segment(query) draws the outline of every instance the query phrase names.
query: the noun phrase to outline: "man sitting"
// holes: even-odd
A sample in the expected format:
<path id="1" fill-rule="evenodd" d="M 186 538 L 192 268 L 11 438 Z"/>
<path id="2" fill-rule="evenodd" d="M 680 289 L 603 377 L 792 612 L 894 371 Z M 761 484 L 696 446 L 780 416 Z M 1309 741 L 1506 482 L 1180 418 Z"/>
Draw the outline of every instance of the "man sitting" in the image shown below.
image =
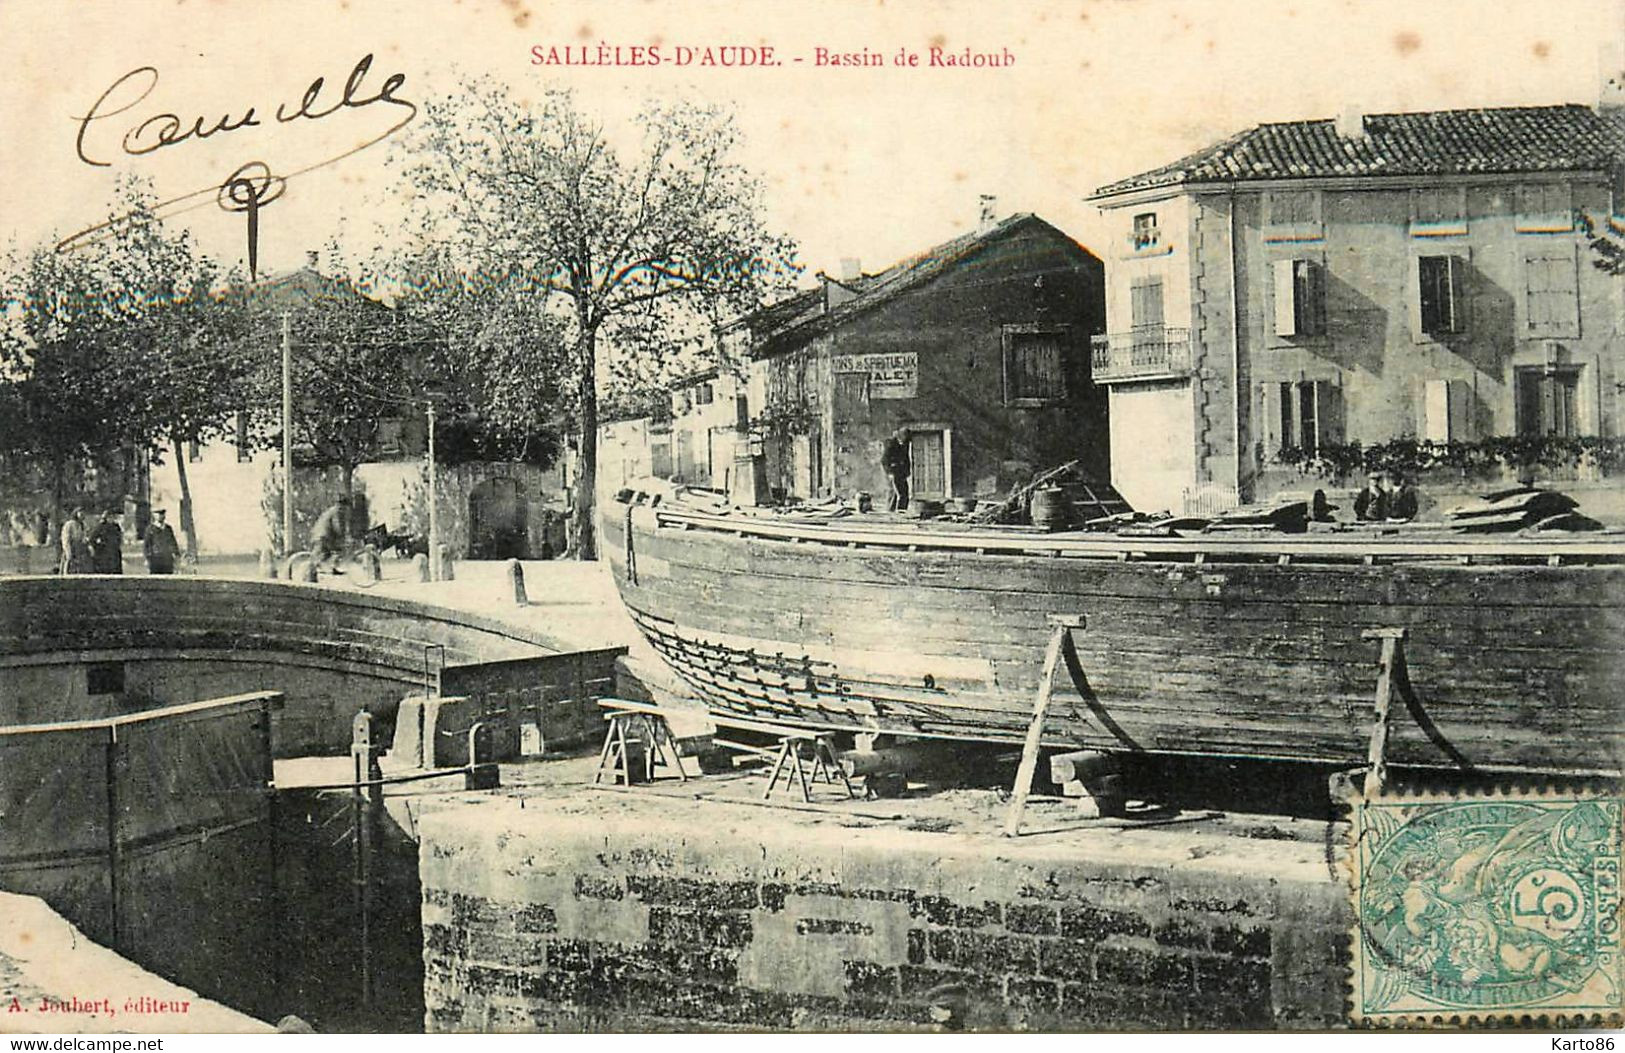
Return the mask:
<path id="1" fill-rule="evenodd" d="M 1355 499 L 1354 510 L 1356 518 L 1361 521 L 1383 521 L 1389 518 L 1389 505 L 1390 497 L 1383 472 L 1372 472 L 1368 477 L 1367 484 Z"/>

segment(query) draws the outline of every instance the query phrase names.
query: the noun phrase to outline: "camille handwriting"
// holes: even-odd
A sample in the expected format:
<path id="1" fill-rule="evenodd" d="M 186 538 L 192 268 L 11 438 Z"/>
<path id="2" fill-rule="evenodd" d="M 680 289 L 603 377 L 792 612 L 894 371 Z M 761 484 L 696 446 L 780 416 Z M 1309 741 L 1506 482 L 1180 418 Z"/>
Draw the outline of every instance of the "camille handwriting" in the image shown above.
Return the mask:
<path id="1" fill-rule="evenodd" d="M 363 88 L 374 58 L 370 53 L 357 62 L 334 99 L 323 77 L 314 78 L 296 106 L 283 103 L 274 112 L 275 121 L 285 126 L 300 121 L 319 121 L 346 110 L 358 110 L 383 104 L 395 119 L 377 135 L 334 155 L 279 174 L 259 160 L 240 166 L 226 181 L 172 197 L 148 208 L 136 210 L 84 229 L 58 243 L 57 251 L 69 251 L 113 236 L 132 225 L 159 219 L 215 202 L 229 211 L 249 211 L 249 227 L 255 226 L 258 208 L 274 199 L 289 180 L 337 162 L 384 141 L 410 123 L 418 114 L 418 105 L 396 95 L 407 79 L 403 73 L 390 74 L 374 94 L 365 94 Z M 124 130 L 115 142 L 124 155 L 140 157 L 162 149 L 261 126 L 256 107 L 219 116 L 183 117 L 177 113 L 165 112 L 121 122 Z M 96 125 L 134 110 L 154 91 L 160 78 L 156 67 L 142 66 L 116 79 L 83 117 L 77 118 L 76 151 L 83 164 L 109 168 L 112 162 L 98 159 Z"/>
<path id="2" fill-rule="evenodd" d="M 144 156 L 162 149 L 262 125 L 254 105 L 243 110 L 218 116 L 184 116 L 174 112 L 155 113 L 126 126 L 118 146 L 128 156 Z M 374 57 L 369 53 L 353 66 L 337 98 L 328 103 L 323 97 L 332 97 L 323 76 L 314 78 L 295 107 L 279 104 L 273 117 L 281 125 L 303 120 L 318 121 L 345 110 L 360 109 L 380 103 L 406 108 L 415 114 L 416 104 L 395 96 L 406 80 L 404 73 L 390 74 L 374 94 L 363 94 L 363 86 Z M 117 78 L 82 117 L 77 119 L 76 152 L 84 164 L 109 168 L 113 162 L 95 158 L 86 148 L 94 145 L 93 125 L 135 110 L 158 87 L 159 73 L 155 66 L 141 66 Z"/>

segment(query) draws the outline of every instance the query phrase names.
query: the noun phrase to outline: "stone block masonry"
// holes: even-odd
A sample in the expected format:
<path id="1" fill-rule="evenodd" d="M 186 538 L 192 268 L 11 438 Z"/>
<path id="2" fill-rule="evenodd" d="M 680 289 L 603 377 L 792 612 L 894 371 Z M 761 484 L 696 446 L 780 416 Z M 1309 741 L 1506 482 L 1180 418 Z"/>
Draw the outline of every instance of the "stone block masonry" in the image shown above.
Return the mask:
<path id="1" fill-rule="evenodd" d="M 1325 864 L 1324 847 L 1160 830 L 1102 831 L 1016 841 L 913 831 L 894 826 L 845 827 L 796 813 L 658 799 L 584 794 L 565 800 L 483 800 L 457 804 L 426 817 L 421 826 L 426 1020 L 428 1031 L 711 1029 L 913 1030 L 932 1027 L 930 1007 L 949 991 L 963 992 L 967 1028 L 1020 1030 L 1325 1028 L 1342 1023 L 1348 898 Z"/>

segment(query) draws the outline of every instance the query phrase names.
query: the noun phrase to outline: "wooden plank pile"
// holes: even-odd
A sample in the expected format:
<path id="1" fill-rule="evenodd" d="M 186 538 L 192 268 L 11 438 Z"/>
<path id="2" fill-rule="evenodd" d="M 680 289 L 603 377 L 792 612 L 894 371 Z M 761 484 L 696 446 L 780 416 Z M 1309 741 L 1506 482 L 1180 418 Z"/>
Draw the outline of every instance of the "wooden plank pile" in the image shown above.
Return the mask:
<path id="1" fill-rule="evenodd" d="M 1459 533 L 1507 533 L 1524 530 L 1537 531 L 1549 530 L 1586 531 L 1602 529 L 1602 523 L 1578 512 L 1578 501 L 1560 492 L 1529 487 L 1519 487 L 1486 494 L 1471 502 L 1447 510 L 1444 515 L 1451 529 Z"/>

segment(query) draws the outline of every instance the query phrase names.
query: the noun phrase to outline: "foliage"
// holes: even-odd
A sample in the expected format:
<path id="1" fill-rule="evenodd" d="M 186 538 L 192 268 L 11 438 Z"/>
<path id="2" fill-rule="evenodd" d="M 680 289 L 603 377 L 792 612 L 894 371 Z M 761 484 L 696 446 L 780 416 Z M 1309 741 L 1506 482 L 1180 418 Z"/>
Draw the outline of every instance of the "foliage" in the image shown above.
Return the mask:
<path id="1" fill-rule="evenodd" d="M 1358 444 L 1323 446 L 1313 450 L 1291 447 L 1281 449 L 1274 462 L 1297 468 L 1301 473 L 1331 479 L 1343 479 L 1362 472 L 1389 471 L 1410 475 L 1438 469 L 1454 469 L 1468 475 L 1483 470 L 1593 467 L 1607 473 L 1625 465 L 1625 439 L 1588 436 L 1502 436 L 1474 442 L 1433 442 L 1404 438 L 1369 446 Z"/>
<path id="2" fill-rule="evenodd" d="M 562 388 L 567 352 L 558 318 L 529 309 L 524 293 L 515 289 L 506 275 L 460 270 L 441 248 L 429 246 L 393 256 L 387 266 L 402 287 L 393 305 L 423 353 L 423 366 L 434 382 L 442 421 L 437 433 L 436 456 L 446 463 L 470 461 L 515 461 L 546 467 L 556 461 L 560 448 Z"/>
<path id="3" fill-rule="evenodd" d="M 652 102 L 639 117 L 642 145 L 624 158 L 600 122 L 580 109 L 570 91 L 546 89 L 534 105 L 523 105 L 489 80 L 466 83 L 458 95 L 428 103 L 411 142 L 398 154 L 415 195 L 423 240 L 452 246 L 467 271 L 482 273 L 517 309 L 556 320 L 568 354 L 560 364 L 559 388 L 575 427 L 577 452 L 575 537 L 580 558 L 594 557 L 593 511 L 600 384 L 686 346 L 705 342 L 723 318 L 746 312 L 794 278 L 793 246 L 764 228 L 759 184 L 732 159 L 739 136 L 729 113 L 679 100 Z M 600 336 L 609 351 L 600 362 Z"/>
<path id="4" fill-rule="evenodd" d="M 149 218 L 154 197 L 146 184 L 131 178 L 120 183 L 112 212 L 136 216 L 136 221 L 115 226 L 116 235 L 66 253 L 42 246 L 6 260 L 4 284 L 5 321 L 0 340 L 0 448 L 17 458 L 47 465 L 60 504 L 65 473 L 76 463 L 104 459 L 121 450 L 145 450 L 159 461 L 166 445 L 207 440 L 224 430 L 232 413 L 242 405 L 252 371 L 234 351 L 229 337 L 241 325 L 242 313 L 215 293 L 222 276 L 215 266 L 197 254 L 189 236 Z"/>
<path id="5" fill-rule="evenodd" d="M 1616 229 L 1611 222 L 1607 224 L 1607 230 L 1599 230 L 1597 225 L 1585 211 L 1576 210 L 1574 214 L 1577 227 L 1593 253 L 1593 267 L 1615 276 L 1625 274 L 1625 246 L 1619 239 Z"/>

